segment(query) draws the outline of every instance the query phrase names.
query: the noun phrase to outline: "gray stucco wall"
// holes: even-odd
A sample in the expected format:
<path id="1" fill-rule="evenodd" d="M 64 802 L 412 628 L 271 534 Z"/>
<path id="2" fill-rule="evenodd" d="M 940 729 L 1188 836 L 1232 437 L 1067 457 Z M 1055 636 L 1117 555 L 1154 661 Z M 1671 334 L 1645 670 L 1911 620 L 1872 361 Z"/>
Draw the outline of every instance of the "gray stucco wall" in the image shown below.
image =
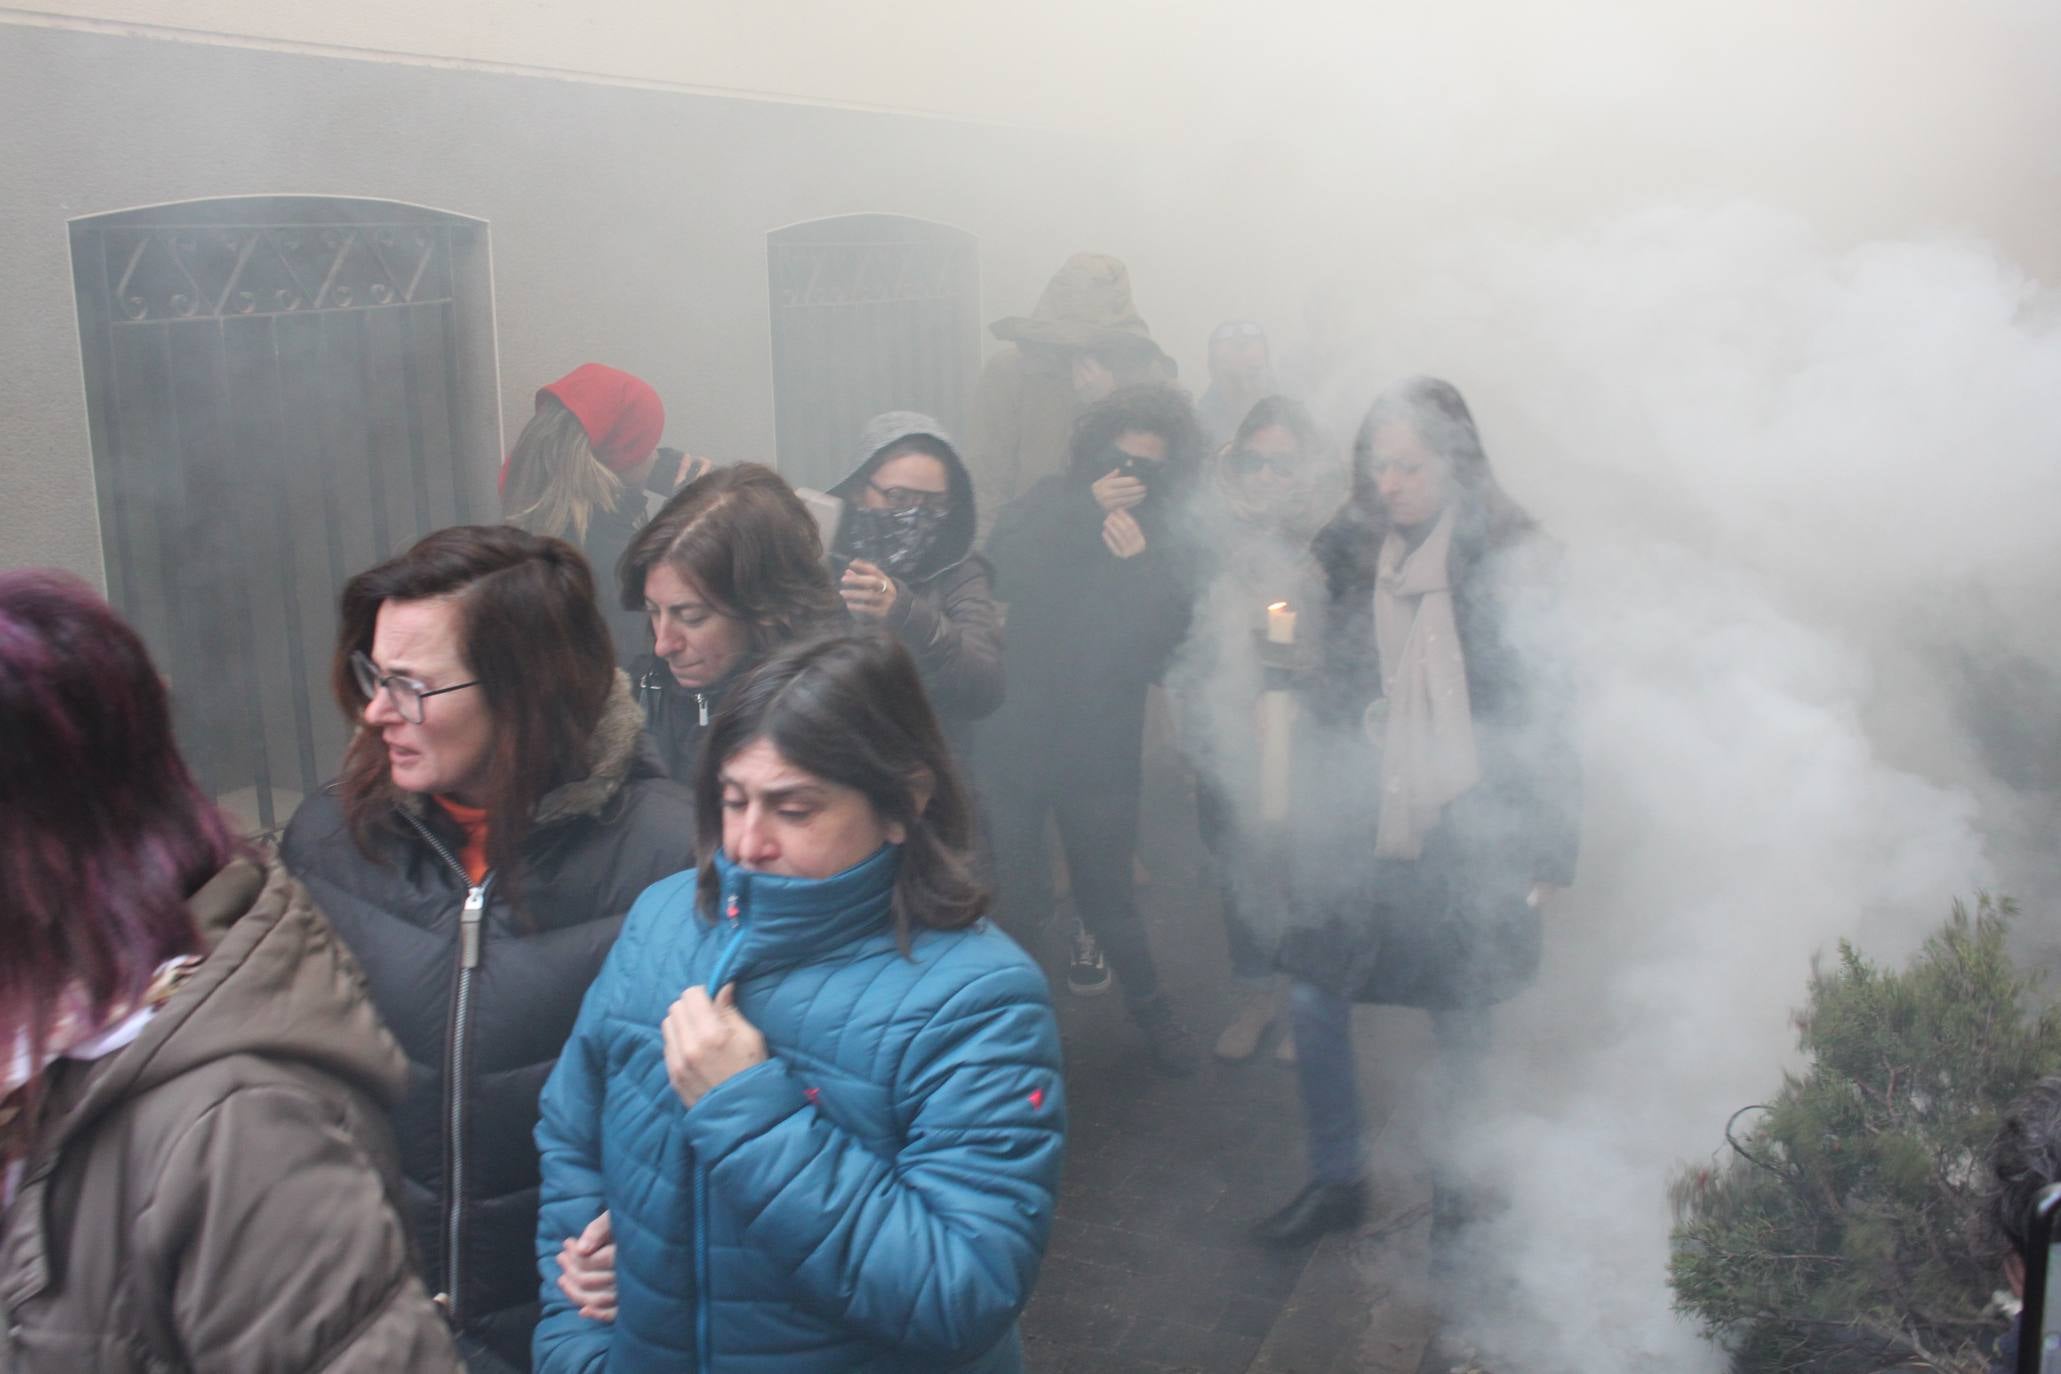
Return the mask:
<path id="1" fill-rule="evenodd" d="M 980 236 L 987 318 L 1024 309 L 1063 254 L 1094 235 L 1083 215 L 1082 150 L 1053 135 L 926 119 L 0 25 L 0 410 L 7 418 L 0 476 L 0 566 L 47 562 L 99 579 L 102 569 L 66 221 L 136 205 L 230 195 L 280 193 L 378 197 L 444 208 L 488 221 L 492 233 L 503 422 L 510 437 L 527 415 L 532 388 L 586 359 L 604 360 L 648 377 L 668 401 L 668 443 L 730 459 L 772 454 L 772 412 L 764 234 L 786 223 L 858 211 L 888 211 L 956 224 Z"/>

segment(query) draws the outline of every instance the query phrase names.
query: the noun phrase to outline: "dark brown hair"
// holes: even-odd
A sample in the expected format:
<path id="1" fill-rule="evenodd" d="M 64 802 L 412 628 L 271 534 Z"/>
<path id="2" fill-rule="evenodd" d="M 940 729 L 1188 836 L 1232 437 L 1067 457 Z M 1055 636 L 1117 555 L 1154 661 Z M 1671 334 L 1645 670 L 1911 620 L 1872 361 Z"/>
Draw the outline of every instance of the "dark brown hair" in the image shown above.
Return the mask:
<path id="1" fill-rule="evenodd" d="M 364 701 L 349 664 L 352 651 L 370 653 L 379 609 L 385 602 L 453 598 L 459 606 L 459 652 L 483 694 L 492 720 L 492 748 L 483 803 L 489 815 L 488 862 L 510 885 L 538 803 L 553 788 L 586 775 L 587 750 L 614 684 L 613 652 L 586 561 L 572 545 L 507 526 L 459 526 L 431 533 L 403 554 L 352 577 L 342 595 L 338 640 L 331 668 L 332 693 L 346 718 L 358 727 L 345 751 L 341 781 L 342 804 L 359 847 L 368 852 L 372 828 L 389 817 L 395 800 L 386 748 L 377 731 L 362 728 Z"/>
<path id="2" fill-rule="evenodd" d="M 1455 386 L 1439 378 L 1419 376 L 1405 379 L 1387 388 L 1370 407 L 1354 441 L 1350 504 L 1353 512 L 1378 540 L 1390 530 L 1389 516 L 1379 496 L 1369 463 L 1375 432 L 1384 425 L 1403 424 L 1449 465 L 1457 493 L 1454 545 L 1456 555 L 1466 559 L 1508 544 L 1537 527 L 1535 520 L 1501 488 L 1492 470 L 1469 406 Z"/>
<path id="3" fill-rule="evenodd" d="M 986 911 L 987 897 L 974 874 L 972 810 L 910 655 L 896 640 L 881 631 L 806 640 L 781 649 L 752 671 L 717 711 L 696 768 L 694 782 L 700 863 L 698 890 L 701 913 L 712 920 L 721 885 L 713 859 L 722 846 L 721 770 L 727 761 L 755 740 L 766 739 L 795 767 L 862 793 L 883 820 L 901 824 L 906 830 L 892 904 L 897 937 L 906 953 L 914 926 L 950 931 L 970 925 Z M 927 782 L 930 794 L 919 812 L 915 794 Z"/>
<path id="4" fill-rule="evenodd" d="M 646 578 L 661 562 L 694 581 L 719 612 L 746 626 L 748 659 L 843 618 L 844 605 L 831 585 L 817 526 L 790 486 L 769 467 L 747 463 L 713 469 L 676 493 L 628 546 L 617 570 L 621 606 L 632 611 L 644 611 Z"/>
<path id="5" fill-rule="evenodd" d="M 1276 394 L 1262 397 L 1252 405 L 1238 426 L 1231 444 L 1234 449 L 1242 446 L 1261 430 L 1278 427 L 1286 430 L 1295 438 L 1299 455 L 1307 460 L 1319 456 L 1324 448 L 1323 436 L 1307 407 L 1300 401 L 1288 396 Z"/>
<path id="6" fill-rule="evenodd" d="M 222 815 L 196 785 L 175 745 L 165 689 L 141 640 L 91 589 L 74 577 L 44 569 L 0 573 L 0 770 L 0 815 L 7 817 L 0 862 L 0 1045 L 28 1050 L 31 1065 L 40 1063 L 52 1022 L 75 988 L 85 1001 L 79 1010 L 98 1021 L 142 995 L 160 963 L 201 947 L 186 901 L 239 850 Z M 28 1119 L 35 1120 L 40 1088 L 35 1075 L 27 1094 Z"/>
<path id="7" fill-rule="evenodd" d="M 1302 402 L 1283 395 L 1269 395 L 1254 403 L 1238 426 L 1233 438 L 1215 455 L 1212 466 L 1218 494 L 1232 514 L 1240 521 L 1274 526 L 1283 532 L 1305 539 L 1334 514 L 1344 498 L 1346 483 L 1345 468 Z M 1258 432 L 1277 427 L 1287 431 L 1295 440 L 1297 459 L 1290 482 L 1263 501 L 1254 498 L 1233 466 L 1234 459 Z"/>
<path id="8" fill-rule="evenodd" d="M 1120 388 L 1080 413 L 1070 438 L 1070 471 L 1075 481 L 1092 482 L 1109 471 L 1104 460 L 1110 448 L 1126 433 L 1144 433 L 1159 437 L 1165 446 L 1164 481 L 1181 488 L 1193 480 L 1205 443 L 1193 406 L 1184 393 L 1168 385 L 1146 384 Z"/>

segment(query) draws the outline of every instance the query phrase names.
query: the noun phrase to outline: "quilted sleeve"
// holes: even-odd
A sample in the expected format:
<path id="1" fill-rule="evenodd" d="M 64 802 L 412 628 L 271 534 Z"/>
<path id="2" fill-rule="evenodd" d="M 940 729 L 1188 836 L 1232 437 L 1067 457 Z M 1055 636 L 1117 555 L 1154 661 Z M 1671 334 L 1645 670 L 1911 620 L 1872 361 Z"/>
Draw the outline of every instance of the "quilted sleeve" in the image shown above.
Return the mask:
<path id="1" fill-rule="evenodd" d="M 576 1236 L 607 1207 L 601 1163 L 603 1092 L 606 1076 L 606 1013 L 629 969 L 635 968 L 659 888 L 640 898 L 602 969 L 588 990 L 571 1035 L 541 1093 L 535 1139 L 539 1155 L 540 1199 L 535 1246 L 541 1285 L 542 1314 L 532 1339 L 535 1374 L 585 1374 L 605 1368 L 610 1342 L 610 1325 L 581 1317 L 576 1306 L 560 1291 L 558 1253 L 567 1238 Z"/>
<path id="2" fill-rule="evenodd" d="M 973 1358 L 1001 1341 L 1030 1295 L 1052 1220 L 1063 1150 L 1064 1108 L 1057 1029 L 1042 977 L 1029 964 L 1014 964 L 971 979 L 930 1016 L 907 1046 L 894 1091 L 907 1131 L 894 1159 L 879 1156 L 816 1112 L 793 1073 L 774 1059 L 720 1084 L 686 1114 L 686 1128 L 716 1190 L 742 1215 L 754 1217 L 744 1239 L 781 1259 L 806 1299 L 873 1339 L 941 1364 Z"/>

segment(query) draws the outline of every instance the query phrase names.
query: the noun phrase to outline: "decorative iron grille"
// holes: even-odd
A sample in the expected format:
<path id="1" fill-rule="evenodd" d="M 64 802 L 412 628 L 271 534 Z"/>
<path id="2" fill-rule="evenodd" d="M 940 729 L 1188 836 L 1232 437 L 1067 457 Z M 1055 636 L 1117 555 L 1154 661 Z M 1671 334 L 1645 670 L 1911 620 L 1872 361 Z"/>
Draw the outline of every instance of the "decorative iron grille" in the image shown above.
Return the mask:
<path id="1" fill-rule="evenodd" d="M 71 241 L 109 596 L 143 636 L 171 681 L 181 743 L 203 786 L 256 831 L 283 824 L 295 802 L 335 771 L 346 729 L 326 690 L 338 595 L 346 578 L 440 526 L 493 516 L 491 484 L 500 449 L 485 225 L 476 221 L 386 202 L 314 198 L 245 198 L 182 203 L 73 221 Z"/>
<path id="2" fill-rule="evenodd" d="M 795 483 L 824 487 L 841 478 L 852 459 L 851 447 L 866 419 L 888 409 L 913 409 L 933 414 L 956 432 L 964 431 L 979 361 L 979 279 L 977 239 L 962 230 L 901 216 L 865 214 L 814 221 L 775 231 L 768 237 L 776 434 L 781 469 Z"/>
<path id="3" fill-rule="evenodd" d="M 112 226 L 103 231 L 110 264 L 121 264 L 113 285 L 113 318 L 120 323 L 275 314 L 394 305 L 449 303 L 452 285 L 448 269 L 448 235 L 435 226 L 416 224 L 221 226 L 205 229 L 153 226 Z"/>

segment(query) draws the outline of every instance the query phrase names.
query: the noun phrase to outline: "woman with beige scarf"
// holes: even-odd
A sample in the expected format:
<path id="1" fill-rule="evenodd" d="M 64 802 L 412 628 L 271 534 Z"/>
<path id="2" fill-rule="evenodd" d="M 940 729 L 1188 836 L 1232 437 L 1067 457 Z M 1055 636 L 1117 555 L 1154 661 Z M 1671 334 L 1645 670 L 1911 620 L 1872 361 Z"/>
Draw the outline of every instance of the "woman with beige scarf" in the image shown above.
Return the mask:
<path id="1" fill-rule="evenodd" d="M 1473 1093 L 1473 1077 L 1488 1044 L 1489 1008 L 1530 983 L 1539 963 L 1542 911 L 1574 875 L 1579 839 L 1580 781 L 1555 601 L 1554 548 L 1496 482 L 1465 399 L 1446 381 L 1415 377 L 1390 388 L 1373 405 L 1355 440 L 1351 499 L 1314 544 L 1326 585 L 1320 660 L 1296 757 L 1292 920 L 1277 961 L 1295 980 L 1291 1004 L 1312 1181 L 1256 1232 L 1267 1243 L 1292 1245 L 1359 1224 L 1366 1210 L 1366 1163 L 1351 1040 L 1351 1008 L 1357 1001 L 1426 1008 L 1438 1041 L 1445 1130 L 1449 1132 Z M 1434 1171 L 1434 1252 L 1446 1256 L 1471 1210 L 1461 1181 L 1442 1165 Z M 1434 1159 L 1453 1154 L 1433 1140 Z"/>

